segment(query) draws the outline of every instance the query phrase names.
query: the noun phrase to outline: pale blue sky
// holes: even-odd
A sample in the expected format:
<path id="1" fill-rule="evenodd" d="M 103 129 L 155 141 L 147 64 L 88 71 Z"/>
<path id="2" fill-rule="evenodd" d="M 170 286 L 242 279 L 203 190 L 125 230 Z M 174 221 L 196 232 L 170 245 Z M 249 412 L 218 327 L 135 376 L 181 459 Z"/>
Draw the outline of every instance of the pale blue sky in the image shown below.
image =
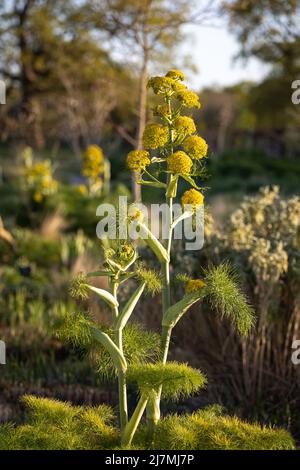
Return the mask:
<path id="1" fill-rule="evenodd" d="M 187 42 L 183 45 L 183 50 L 191 55 L 193 63 L 195 63 L 198 69 L 198 73 L 193 76 L 188 73 L 188 80 L 195 89 L 200 89 L 206 86 L 218 86 L 231 85 L 243 80 L 247 80 L 260 81 L 268 72 L 268 67 L 256 59 L 253 58 L 246 62 L 239 60 L 234 62 L 234 58 L 238 53 L 240 46 L 234 35 L 229 32 L 226 24 L 220 24 L 219 27 L 204 27 L 190 26 L 187 30 L 189 33 Z"/>

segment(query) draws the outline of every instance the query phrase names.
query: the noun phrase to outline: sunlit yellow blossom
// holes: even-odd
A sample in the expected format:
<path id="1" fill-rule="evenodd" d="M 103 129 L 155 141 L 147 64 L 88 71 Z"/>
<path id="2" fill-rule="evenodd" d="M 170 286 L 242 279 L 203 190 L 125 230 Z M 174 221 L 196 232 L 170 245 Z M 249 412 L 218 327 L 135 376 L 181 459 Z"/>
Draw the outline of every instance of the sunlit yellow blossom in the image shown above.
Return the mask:
<path id="1" fill-rule="evenodd" d="M 191 158 L 196 159 L 201 159 L 207 155 L 208 147 L 207 143 L 206 142 L 202 137 L 198 136 L 191 136 L 187 138 L 186 138 L 184 142 L 183 143 L 184 150 L 188 153 Z"/>
<path id="2" fill-rule="evenodd" d="M 178 151 L 173 154 L 172 154 L 167 158 L 168 168 L 169 171 L 175 174 L 178 174 L 189 175 L 193 164 L 192 161 L 186 153 L 182 151 Z"/>
<path id="3" fill-rule="evenodd" d="M 161 77 L 157 76 L 149 79 L 147 86 L 148 88 L 152 88 L 154 93 L 157 94 L 169 94 L 175 91 L 177 82 L 173 79 L 169 77 Z"/>
<path id="4" fill-rule="evenodd" d="M 148 152 L 144 150 L 132 150 L 127 156 L 127 166 L 131 171 L 141 170 L 145 169 L 150 163 L 149 152 Z"/>
<path id="5" fill-rule="evenodd" d="M 35 163 L 33 166 L 31 161 L 30 165 L 26 168 L 25 173 L 27 180 L 28 185 L 33 192 L 33 199 L 38 203 L 42 201 L 43 197 L 52 194 L 57 190 L 58 186 L 58 182 L 53 178 L 52 173 L 53 172 L 50 160 L 46 160 L 44 161 Z"/>
<path id="6" fill-rule="evenodd" d="M 183 72 L 179 70 L 173 69 L 166 74 L 166 77 L 169 77 L 173 79 L 183 81 L 185 80 L 185 76 Z"/>
<path id="7" fill-rule="evenodd" d="M 83 175 L 89 178 L 96 178 L 103 173 L 104 169 L 103 162 L 104 164 L 104 158 L 103 153 L 101 148 L 96 145 L 90 145 L 86 150 L 84 154 L 83 165 Z"/>
<path id="8" fill-rule="evenodd" d="M 204 198 L 203 194 L 193 188 L 184 193 L 182 197 L 182 204 L 183 206 L 188 205 L 190 205 L 194 207 L 198 206 L 202 206 L 204 203 Z"/>
<path id="9" fill-rule="evenodd" d="M 128 208 L 128 216 L 129 220 L 135 220 L 141 222 L 144 220 L 144 215 L 141 209 L 137 206 L 133 204 Z"/>
<path id="10" fill-rule="evenodd" d="M 83 195 L 87 194 L 88 191 L 86 186 L 84 185 L 79 185 L 78 187 L 78 191 Z"/>
<path id="11" fill-rule="evenodd" d="M 179 116 L 175 121 L 174 125 L 175 127 L 176 133 L 179 134 L 190 135 L 196 132 L 196 127 L 195 123 L 193 119 L 187 116 Z"/>
<path id="12" fill-rule="evenodd" d="M 42 177 L 46 177 L 51 176 L 51 171 L 52 173 L 51 167 L 51 163 L 47 160 L 42 162 L 38 162 L 26 170 L 26 174 L 29 179 L 36 179 Z"/>
<path id="13" fill-rule="evenodd" d="M 201 106 L 198 95 L 192 91 L 185 89 L 187 90 L 181 90 L 177 92 L 176 98 L 185 106 L 189 108 L 200 108 Z"/>
<path id="14" fill-rule="evenodd" d="M 187 294 L 191 293 L 196 292 L 206 286 L 206 284 L 204 281 L 200 280 L 190 280 L 186 282 L 185 287 L 185 293 Z"/>
<path id="15" fill-rule="evenodd" d="M 164 146 L 168 143 L 169 139 L 169 131 L 168 127 L 161 124 L 151 123 L 146 126 L 143 136 L 143 143 L 145 148 L 155 149 L 160 148 Z"/>
<path id="16" fill-rule="evenodd" d="M 43 200 L 43 196 L 40 192 L 36 192 L 35 194 L 34 192 L 33 199 L 34 201 L 38 203 L 41 203 Z"/>

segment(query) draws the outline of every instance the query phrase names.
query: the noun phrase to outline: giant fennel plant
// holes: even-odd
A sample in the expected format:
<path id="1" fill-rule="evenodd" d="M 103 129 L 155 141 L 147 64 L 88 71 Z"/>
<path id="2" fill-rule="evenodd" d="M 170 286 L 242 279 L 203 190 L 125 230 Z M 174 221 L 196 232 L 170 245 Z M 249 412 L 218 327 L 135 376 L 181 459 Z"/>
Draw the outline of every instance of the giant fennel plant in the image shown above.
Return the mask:
<path id="1" fill-rule="evenodd" d="M 154 77 L 149 80 L 149 86 L 161 100 L 153 112 L 160 121 L 147 124 L 144 135 L 144 149 L 130 152 L 127 159 L 129 169 L 136 172 L 139 183 L 164 190 L 169 214 L 167 240 L 159 240 L 147 226 L 138 207 L 129 207 L 127 219 L 128 226 L 134 226 L 161 265 L 160 273 L 150 269 L 140 261 L 136 245 L 120 238 L 108 246 L 104 243 L 104 263 L 99 271 L 79 275 L 72 283 L 71 294 L 80 299 L 83 307 L 90 294 L 97 295 L 108 307 L 111 313 L 110 325 L 101 325 L 83 308 L 73 312 L 65 310 L 57 319 L 56 332 L 61 339 L 68 341 L 90 353 L 99 371 L 117 380 L 119 393 L 119 431 L 110 426 L 110 411 L 102 407 L 87 409 L 44 399 L 25 397 L 25 402 L 30 411 L 30 424 L 15 428 L 6 425 L 2 430 L 4 448 L 33 448 L 37 445 L 46 448 L 126 448 L 133 445 L 137 448 L 152 447 L 166 449 L 245 448 L 293 448 L 293 441 L 287 433 L 245 424 L 234 418 L 223 418 L 219 410 L 205 410 L 190 416 L 161 418 L 160 407 L 161 399 L 175 399 L 195 393 L 206 385 L 206 378 L 202 372 L 184 364 L 167 361 L 171 337 L 175 326 L 194 304 L 200 301 L 207 301 L 224 317 L 230 320 L 241 335 L 247 335 L 254 324 L 253 312 L 226 264 L 204 270 L 202 279 L 191 279 L 183 274 L 180 278 L 185 285 L 185 295 L 178 301 L 172 290 L 171 267 L 173 233 L 177 223 L 187 217 L 194 218 L 196 209 L 204 204 L 204 195 L 196 179 L 204 175 L 204 164 L 207 153 L 207 144 L 196 132 L 196 127 L 192 117 L 183 115 L 186 109 L 200 108 L 198 96 L 186 88 L 182 71 L 171 70 L 163 77 Z M 143 295 L 162 291 L 161 334 L 146 331 L 140 324 L 131 322 L 137 305 Z M 174 218 L 172 204 L 177 195 L 177 184 L 182 178 L 192 186 L 182 195 L 183 215 Z M 127 403 L 129 383 L 135 384 L 139 393 L 139 400 L 130 416 Z M 108 289 L 94 287 L 92 280 L 99 277 L 108 279 Z M 139 426 L 145 413 L 146 425 Z"/>
<path id="2" fill-rule="evenodd" d="M 228 266 L 210 267 L 203 275 L 203 279 L 191 279 L 181 276 L 185 283 L 185 295 L 179 301 L 174 302 L 171 289 L 170 269 L 173 233 L 177 223 L 188 217 L 193 217 L 198 207 L 204 205 L 204 196 L 197 180 L 205 174 L 205 159 L 207 155 L 208 147 L 204 139 L 198 135 L 193 117 L 184 115 L 186 109 L 200 108 L 199 97 L 183 84 L 184 77 L 182 71 L 170 70 L 165 77 L 151 77 L 148 85 L 161 100 L 154 110 L 154 114 L 161 121 L 151 123 L 146 126 L 143 139 L 145 149 L 130 152 L 127 157 L 128 168 L 136 173 L 140 184 L 165 190 L 168 213 L 168 240 L 160 241 L 147 226 L 138 207 L 131 206 L 128 211 L 127 223 L 129 227 L 133 225 L 157 258 L 161 266 L 161 273 L 149 270 L 140 262 L 136 247 L 132 244 L 120 239 L 113 246 L 104 250 L 105 263 L 101 271 L 78 276 L 72 284 L 72 294 L 83 299 L 91 292 L 99 296 L 111 310 L 111 328 L 99 326 L 87 313 L 78 313 L 64 318 L 59 329 L 59 335 L 91 350 L 101 370 L 117 376 L 119 392 L 119 418 L 122 446 L 130 446 L 145 411 L 146 411 L 149 443 L 153 442 L 156 427 L 160 419 L 160 402 L 162 398 L 173 399 L 196 392 L 206 385 L 206 378 L 201 372 L 188 366 L 167 360 L 172 331 L 183 315 L 198 301 L 208 299 L 216 309 L 231 320 L 242 335 L 247 335 L 253 324 L 253 312 L 231 275 Z M 156 292 L 162 289 L 162 326 L 160 339 L 154 334 L 149 334 L 129 321 L 142 295 L 147 292 Z M 182 178 L 192 187 L 182 195 L 183 214 L 175 220 L 173 212 L 173 202 L 177 195 L 178 182 Z M 136 384 L 140 397 L 134 412 L 129 417 L 127 401 L 127 382 Z M 119 291 L 127 282 L 130 287 L 134 281 L 137 285 L 127 302 L 120 302 Z M 109 279 L 109 290 L 100 289 L 92 285 L 91 278 L 100 276 Z M 143 338 L 134 344 L 133 338 Z"/>

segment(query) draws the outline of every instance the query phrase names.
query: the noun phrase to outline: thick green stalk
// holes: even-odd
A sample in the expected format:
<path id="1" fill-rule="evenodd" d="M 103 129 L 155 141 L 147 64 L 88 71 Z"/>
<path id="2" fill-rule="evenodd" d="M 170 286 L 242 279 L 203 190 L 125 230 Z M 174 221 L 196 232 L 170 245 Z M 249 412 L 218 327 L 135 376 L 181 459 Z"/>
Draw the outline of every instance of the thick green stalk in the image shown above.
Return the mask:
<path id="1" fill-rule="evenodd" d="M 130 420 L 126 426 L 124 431 L 122 434 L 122 446 L 124 447 L 128 447 L 132 444 L 132 440 L 137 429 L 145 409 L 148 401 L 148 397 L 144 395 L 142 395 L 132 416 Z"/>
<path id="2" fill-rule="evenodd" d="M 127 424 L 128 420 L 127 390 L 126 380 L 126 376 L 124 371 L 119 369 L 118 372 L 118 383 L 119 405 L 119 413 L 121 433 L 123 432 Z M 122 329 L 118 327 L 115 331 L 115 342 L 117 346 L 123 355 L 123 344 Z M 117 279 L 112 281 L 111 287 L 113 296 L 117 299 L 117 295 L 118 285 Z M 118 307 L 115 307 L 114 312 L 114 318 L 116 324 L 119 314 Z"/>
<path id="3" fill-rule="evenodd" d="M 168 219 L 169 227 L 167 244 L 166 249 L 170 259 L 162 264 L 163 286 L 162 296 L 163 304 L 163 314 L 167 311 L 171 304 L 170 277 L 170 260 L 173 232 L 173 197 L 168 195 L 167 194 L 166 199 L 168 210 Z M 153 441 L 155 428 L 161 416 L 160 409 L 160 405 L 162 390 L 162 386 L 160 386 L 156 394 L 155 398 L 151 399 L 147 407 L 147 419 L 148 431 L 151 444 Z M 161 362 L 166 365 L 169 349 L 171 333 L 171 329 L 167 331 L 162 327 L 161 348 Z M 170 123 L 169 127 L 171 144 L 170 152 L 173 153 L 174 132 Z M 170 98 L 167 102 L 170 116 L 172 113 Z M 170 185 L 172 176 L 168 173 L 167 188 Z"/>
<path id="4" fill-rule="evenodd" d="M 128 416 L 127 393 L 126 374 L 123 370 L 118 370 L 118 383 L 119 405 L 120 427 L 122 432 L 127 424 L 128 420 Z M 123 353 L 122 329 L 120 329 L 115 331 L 115 341 L 121 352 Z"/>
<path id="5" fill-rule="evenodd" d="M 171 303 L 170 282 L 170 260 L 164 262 L 162 266 L 163 282 L 163 313 L 169 308 Z M 173 198 L 169 197 L 171 198 L 167 198 L 167 202 L 169 214 L 168 213 L 169 224 L 169 237 L 167 241 L 167 252 L 170 259 L 171 246 L 172 232 L 170 228 L 173 222 Z"/>

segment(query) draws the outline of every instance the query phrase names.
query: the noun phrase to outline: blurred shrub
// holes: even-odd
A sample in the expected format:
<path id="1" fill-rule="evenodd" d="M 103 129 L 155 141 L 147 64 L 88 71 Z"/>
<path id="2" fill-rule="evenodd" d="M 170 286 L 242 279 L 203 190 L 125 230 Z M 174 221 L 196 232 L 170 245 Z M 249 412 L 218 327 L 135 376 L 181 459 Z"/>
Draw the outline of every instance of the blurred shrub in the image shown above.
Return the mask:
<path id="1" fill-rule="evenodd" d="M 115 419 L 112 409 L 105 405 L 87 408 L 53 400 L 31 396 L 24 396 L 23 401 L 27 409 L 27 419 L 25 424 L 16 427 L 7 424 L 0 427 L 0 450 L 25 450 L 62 450 L 109 449 L 118 448 L 119 442 L 118 430 L 112 425 Z M 180 416 L 172 415 L 162 420 L 157 426 L 153 448 L 164 450 L 254 450 L 293 450 L 295 446 L 293 440 L 287 431 L 279 429 L 273 429 L 243 422 L 234 417 L 224 416 L 219 407 L 211 407 L 193 414 Z M 147 434 L 145 429 L 137 437 L 137 449 L 147 449 Z"/>
<path id="2" fill-rule="evenodd" d="M 263 185 L 278 184 L 287 193 L 297 192 L 299 190 L 300 168 L 298 160 L 294 159 L 277 159 L 267 156 L 255 148 L 251 148 L 242 150 L 237 148 L 229 151 L 219 156 L 213 156 L 208 163 L 209 170 L 212 176 L 209 181 L 213 193 L 236 191 L 249 192 L 257 191 Z"/>
<path id="3" fill-rule="evenodd" d="M 67 403 L 60 402 L 55 400 L 37 398 L 33 396 L 25 396 L 23 399 L 28 411 L 28 422 L 22 426 L 14 427 L 5 425 L 0 428 L 0 449 L 11 450 L 15 449 L 20 450 L 66 450 L 105 449 L 114 447 L 118 441 L 118 432 L 116 428 L 112 427 L 110 423 L 114 417 L 112 411 L 108 406 L 102 405 L 92 408 L 74 407 Z"/>
<path id="4" fill-rule="evenodd" d="M 200 266 L 204 266 L 209 262 L 217 264 L 226 259 L 230 261 L 242 277 L 257 315 L 257 324 L 249 339 L 239 340 L 228 324 L 224 326 L 211 315 L 208 308 L 202 307 L 203 316 L 194 310 L 193 322 L 187 322 L 179 329 L 178 334 L 185 343 L 186 350 L 193 352 L 194 362 L 209 371 L 208 376 L 212 384 L 210 388 L 211 400 L 223 403 L 228 407 L 239 408 L 242 414 L 256 417 L 262 420 L 277 422 L 291 427 L 300 438 L 300 423 L 298 418 L 300 382 L 299 367 L 293 365 L 291 358 L 293 341 L 300 338 L 300 297 L 299 293 L 300 271 L 300 200 L 296 195 L 284 200 L 281 196 L 278 187 L 261 189 L 257 195 L 246 198 L 222 226 L 214 227 L 211 217 L 206 226 L 206 245 L 195 259 L 195 253 L 182 255 L 178 249 L 175 261 L 175 270 L 183 265 L 194 275 L 199 273 Z"/>
<path id="5" fill-rule="evenodd" d="M 95 196 L 91 197 L 88 193 L 82 193 L 79 186 L 62 185 L 61 184 L 57 193 L 48 199 L 46 208 L 51 211 L 55 211 L 58 208 L 65 218 L 69 225 L 69 230 L 73 231 L 81 229 L 88 235 L 95 238 L 96 230 L 96 226 L 99 221 L 99 217 L 96 216 L 96 210 L 99 205 L 104 203 L 117 204 L 119 196 L 125 196 L 130 197 L 130 194 L 127 188 L 123 185 L 113 185 L 110 193 L 105 196 Z"/>
<path id="6" fill-rule="evenodd" d="M 284 430 L 267 427 L 262 427 L 257 424 L 251 424 L 240 420 L 236 417 L 231 417 L 224 415 L 219 406 L 213 406 L 199 411 L 191 415 L 170 415 L 160 422 L 155 437 L 155 441 L 154 445 L 156 449 L 171 450 L 291 450 L 295 448 L 293 440 L 288 432 Z"/>

